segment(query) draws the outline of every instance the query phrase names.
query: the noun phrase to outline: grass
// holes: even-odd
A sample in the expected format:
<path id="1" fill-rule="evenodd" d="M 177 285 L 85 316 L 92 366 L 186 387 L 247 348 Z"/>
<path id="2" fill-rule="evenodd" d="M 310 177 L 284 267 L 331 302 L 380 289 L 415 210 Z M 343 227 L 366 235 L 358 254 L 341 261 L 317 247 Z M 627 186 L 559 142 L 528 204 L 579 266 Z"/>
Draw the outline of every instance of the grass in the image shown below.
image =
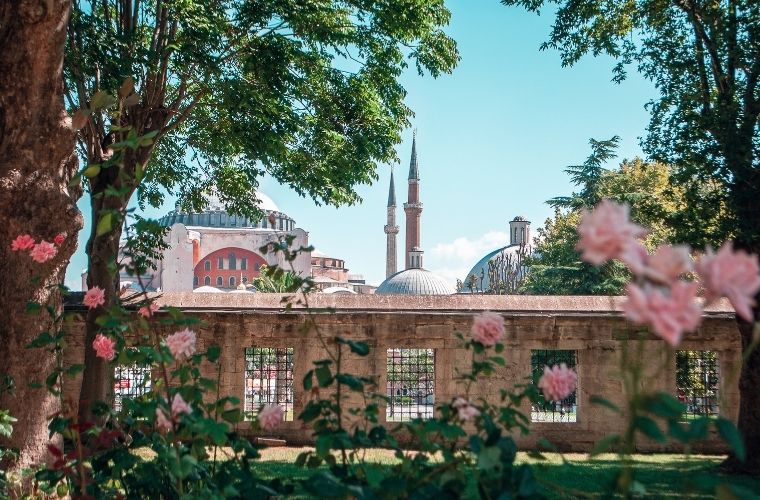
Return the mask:
<path id="1" fill-rule="evenodd" d="M 646 498 L 715 498 L 717 486 L 731 484 L 745 489 L 741 498 L 760 498 L 760 477 L 738 476 L 722 476 L 715 470 L 725 457 L 717 456 L 668 454 L 634 455 L 636 479 L 646 487 Z M 551 453 L 545 454 L 546 460 L 536 460 L 521 452 L 518 456 L 518 463 L 529 463 L 534 466 L 534 471 L 542 486 L 542 492 L 550 498 L 574 498 L 586 496 L 600 497 L 599 492 L 604 491 L 612 484 L 619 466 L 615 455 L 602 455 L 590 461 L 585 454 L 567 454 L 563 456 Z M 313 471 L 293 465 L 297 455 L 308 448 L 267 448 L 262 451 L 262 460 L 256 467 L 265 478 L 284 477 L 294 480 L 306 479 Z M 397 462 L 392 452 L 385 450 L 370 450 L 367 457 L 371 462 L 391 465 Z"/>
<path id="2" fill-rule="evenodd" d="M 646 489 L 644 498 L 691 499 L 716 498 L 716 489 L 729 484 L 743 489 L 737 498 L 760 499 L 760 477 L 742 476 L 727 476 L 719 474 L 717 467 L 726 457 L 711 455 L 653 454 L 639 454 L 633 456 L 636 480 L 643 484 Z M 519 452 L 517 463 L 530 463 L 534 468 L 534 472 L 541 485 L 542 493 L 551 498 L 601 498 L 601 492 L 609 491 L 619 467 L 616 455 L 601 455 L 589 461 L 587 454 L 570 454 L 544 453 L 545 460 L 530 458 L 526 452 Z M 294 465 L 297 455 L 311 448 L 285 447 L 272 447 L 261 450 L 262 459 L 253 466 L 264 479 L 284 478 L 291 483 L 306 479 L 315 471 Z M 398 462 L 392 451 L 380 449 L 367 450 L 366 459 L 371 462 L 390 466 Z M 143 449 L 136 453 L 149 460 L 152 456 L 151 450 Z M 293 498 L 308 498 L 306 494 L 300 493 Z M 221 460 L 230 450 L 221 450 Z M 730 495 L 721 498 L 735 498 Z"/>

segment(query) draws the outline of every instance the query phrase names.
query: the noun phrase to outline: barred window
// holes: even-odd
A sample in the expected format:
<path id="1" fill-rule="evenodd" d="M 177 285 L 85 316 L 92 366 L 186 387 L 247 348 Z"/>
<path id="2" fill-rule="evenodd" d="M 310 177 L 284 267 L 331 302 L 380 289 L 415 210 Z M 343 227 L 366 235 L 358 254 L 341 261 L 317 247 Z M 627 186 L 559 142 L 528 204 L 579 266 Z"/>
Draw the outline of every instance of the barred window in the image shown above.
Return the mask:
<path id="1" fill-rule="evenodd" d="M 386 409 L 386 421 L 407 421 L 417 418 L 432 418 L 434 413 L 435 393 L 435 350 L 426 348 L 419 349 L 397 348 L 388 348 L 387 353 L 387 393 L 388 401 Z"/>
<path id="2" fill-rule="evenodd" d="M 719 412 L 719 372 L 718 357 L 716 351 L 701 350 L 697 351 L 679 350 L 676 354 L 676 375 L 677 397 L 686 407 L 684 418 L 688 420 L 704 416 L 717 416 Z"/>
<path id="3" fill-rule="evenodd" d="M 539 401 L 531 405 L 531 421 L 536 422 L 577 422 L 577 390 L 561 401 L 546 401 L 542 393 L 539 397 Z M 555 365 L 566 364 L 568 368 L 576 369 L 576 350 L 531 350 L 531 368 L 533 384 L 537 385 L 544 372 L 544 366 L 552 367 Z"/>
<path id="4" fill-rule="evenodd" d="M 116 412 L 121 411 L 124 398 L 136 398 L 150 392 L 151 388 L 151 371 L 149 366 L 131 365 L 132 366 L 116 365 L 114 373 L 114 402 L 113 407 Z"/>
<path id="5" fill-rule="evenodd" d="M 294 348 L 266 348 L 252 347 L 245 349 L 244 397 L 244 410 L 246 419 L 250 420 L 257 414 L 262 405 L 269 404 L 277 404 L 283 408 L 285 421 L 293 421 L 293 360 Z"/>

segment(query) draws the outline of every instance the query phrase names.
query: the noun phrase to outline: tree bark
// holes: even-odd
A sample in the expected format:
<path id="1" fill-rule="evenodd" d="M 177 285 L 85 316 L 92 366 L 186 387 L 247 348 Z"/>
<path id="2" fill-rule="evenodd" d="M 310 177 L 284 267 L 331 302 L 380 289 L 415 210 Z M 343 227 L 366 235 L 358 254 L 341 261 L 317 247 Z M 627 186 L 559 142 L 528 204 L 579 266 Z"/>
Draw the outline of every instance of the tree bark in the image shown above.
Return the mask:
<path id="1" fill-rule="evenodd" d="M 738 473 L 760 474 L 760 389 L 760 346 L 757 346 L 749 355 L 742 367 L 739 382 L 740 401 L 737 426 L 744 439 L 747 458 L 745 462 L 741 462 L 734 456 L 730 456 L 722 466 L 728 471 Z M 737 219 L 737 231 L 735 247 L 746 251 L 760 258 L 760 171 L 752 168 L 751 139 L 747 148 L 732 148 L 735 154 L 740 154 L 737 163 L 741 161 L 741 167 L 734 170 L 735 174 L 731 192 L 731 199 Z M 737 317 L 743 353 L 749 348 L 752 342 L 755 324 Z M 753 310 L 755 322 L 760 321 L 760 292 L 756 297 L 756 304 Z"/>
<path id="2" fill-rule="evenodd" d="M 82 190 L 68 187 L 79 166 L 75 154 L 75 133 L 63 103 L 62 63 L 67 24 L 71 8 L 70 0 L 7 0 L 0 3 L 0 84 L 0 236 L 0 311 L 4 312 L 0 331 L 0 368 L 15 380 L 14 392 L 0 394 L 0 408 L 8 409 L 17 420 L 11 438 L 0 443 L 18 449 L 21 457 L 11 468 L 25 467 L 47 461 L 48 418 L 60 408 L 59 400 L 44 389 L 29 388 L 30 381 L 42 381 L 55 368 L 55 355 L 45 348 L 29 349 L 25 348 L 40 332 L 50 329 L 51 323 L 48 313 L 28 314 L 25 307 L 29 301 L 52 305 L 58 311 L 61 307 L 61 295 L 57 285 L 62 284 L 69 260 L 76 248 L 76 237 L 84 222 L 75 204 Z M 11 242 L 18 234 L 28 234 L 38 240 L 51 242 L 58 233 L 66 233 L 67 237 L 54 258 L 42 264 L 34 262 L 26 251 L 11 251 Z"/>

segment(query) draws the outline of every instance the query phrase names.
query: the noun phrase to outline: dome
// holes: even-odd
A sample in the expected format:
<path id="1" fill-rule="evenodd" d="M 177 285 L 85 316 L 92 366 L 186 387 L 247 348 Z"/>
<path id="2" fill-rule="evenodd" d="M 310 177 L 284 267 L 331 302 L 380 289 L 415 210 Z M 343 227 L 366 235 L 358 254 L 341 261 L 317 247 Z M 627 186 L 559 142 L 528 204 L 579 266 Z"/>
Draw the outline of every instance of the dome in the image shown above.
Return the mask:
<path id="1" fill-rule="evenodd" d="M 265 216 L 260 220 L 251 220 L 246 217 L 227 213 L 226 209 L 214 190 L 213 191 L 206 195 L 207 205 L 203 210 L 190 213 L 182 210 L 179 206 L 159 220 L 160 224 L 167 227 L 177 223 L 192 227 L 272 229 L 282 231 L 290 231 L 295 229 L 295 222 L 291 217 L 280 211 L 278 207 L 270 197 L 260 191 L 254 191 L 251 195 L 257 199 L 259 208 L 265 212 Z M 273 222 L 269 219 L 273 218 Z"/>
<path id="2" fill-rule="evenodd" d="M 516 263 L 522 247 L 523 252 L 531 250 L 521 245 L 510 245 L 495 250 L 487 254 L 476 263 L 470 271 L 464 278 L 463 282 L 464 286 L 462 292 L 471 292 L 468 286 L 468 280 L 474 275 L 476 280 L 472 291 L 477 291 L 479 292 L 490 290 L 490 274 L 489 263 L 493 261 L 497 261 L 501 259 L 510 259 L 512 263 Z"/>
<path id="3" fill-rule="evenodd" d="M 424 269 L 415 268 L 411 268 L 396 273 L 387 278 L 377 289 L 375 293 L 379 295 L 450 295 L 456 293 L 456 290 L 442 278 Z"/>
<path id="4" fill-rule="evenodd" d="M 358 294 L 354 290 L 344 287 L 336 286 L 328 287 L 322 290 L 322 293 L 329 294 Z"/>
<path id="5" fill-rule="evenodd" d="M 223 291 L 217 288 L 210 286 L 205 285 L 194 289 L 193 292 L 196 293 L 224 293 Z"/>

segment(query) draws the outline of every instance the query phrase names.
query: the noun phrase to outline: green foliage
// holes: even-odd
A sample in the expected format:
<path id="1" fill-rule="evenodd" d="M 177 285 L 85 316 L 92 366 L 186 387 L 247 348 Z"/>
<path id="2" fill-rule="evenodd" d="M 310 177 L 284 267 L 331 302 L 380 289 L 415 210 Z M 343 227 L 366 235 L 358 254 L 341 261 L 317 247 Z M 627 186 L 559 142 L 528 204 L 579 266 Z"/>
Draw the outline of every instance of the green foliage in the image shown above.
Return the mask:
<path id="1" fill-rule="evenodd" d="M 555 215 L 538 230 L 534 255 L 527 258 L 526 263 L 531 269 L 523 284 L 524 291 L 535 294 L 596 295 L 620 295 L 631 276 L 625 266 L 615 261 L 596 267 L 581 261 L 579 252 L 575 249 L 578 239 L 577 231 L 582 209 L 593 207 L 603 198 L 630 205 L 631 219 L 651 230 L 644 243 L 650 250 L 665 242 L 676 243 L 683 232 L 677 229 L 684 218 L 697 218 L 704 227 L 716 227 L 719 223 L 718 215 L 708 214 L 698 216 L 682 188 L 671 183 L 674 169 L 665 164 L 657 162 L 646 162 L 638 158 L 623 161 L 616 169 L 605 169 L 600 162 L 612 159 L 617 142 L 617 137 L 604 141 L 591 140 L 592 152 L 582 165 L 568 167 L 567 172 L 579 190 L 568 197 L 557 197 L 546 202 L 555 207 Z M 706 241 L 717 245 L 714 232 Z"/>
<path id="2" fill-rule="evenodd" d="M 137 188 L 140 202 L 160 206 L 163 190 L 179 194 L 187 205 L 203 205 L 207 188 L 214 185 L 231 212 L 258 215 L 252 194 L 264 172 L 316 201 L 336 205 L 358 201 L 354 186 L 375 180 L 376 165 L 394 160 L 394 147 L 412 112 L 402 103 L 406 93 L 397 78 L 411 60 L 420 72 L 435 76 L 451 71 L 459 59 L 455 44 L 441 29 L 449 22 L 449 13 L 440 0 L 375 2 L 351 1 L 290 2 L 286 1 L 142 1 L 110 0 L 75 3 L 70 21 L 64 70 L 69 107 L 83 110 L 79 115 L 81 153 L 88 163 L 84 173 L 94 194 L 115 183 L 127 187 L 124 200 Z M 101 165 L 114 145 L 135 150 L 126 160 L 123 183 Z M 117 118 L 103 111 L 116 106 L 123 110 Z"/>

